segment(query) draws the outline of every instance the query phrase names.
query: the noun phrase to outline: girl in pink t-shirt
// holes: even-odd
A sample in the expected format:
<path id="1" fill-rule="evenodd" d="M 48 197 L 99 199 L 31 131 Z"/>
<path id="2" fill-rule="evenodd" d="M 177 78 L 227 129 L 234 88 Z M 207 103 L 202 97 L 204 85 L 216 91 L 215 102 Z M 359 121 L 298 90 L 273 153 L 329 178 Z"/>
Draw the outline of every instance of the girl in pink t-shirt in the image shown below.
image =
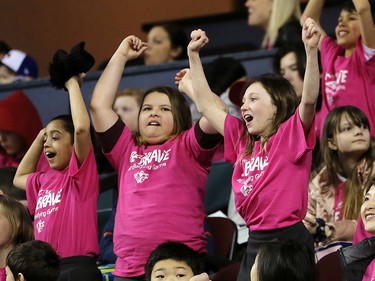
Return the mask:
<path id="1" fill-rule="evenodd" d="M 102 280 L 102 275 L 95 262 L 99 254 L 97 214 L 97 202 L 99 195 L 99 180 L 90 131 L 90 120 L 80 88 L 86 73 L 94 64 L 92 56 L 83 50 L 83 45 L 81 44 L 72 49 L 72 56 L 58 50 L 54 57 L 53 64 L 61 75 L 59 81 L 58 88 L 65 88 L 69 96 L 71 115 L 60 115 L 51 120 L 45 128 L 41 130 L 22 160 L 17 170 L 14 180 L 14 186 L 26 190 L 29 210 L 34 218 L 34 231 L 35 239 L 49 243 L 61 258 L 59 280 L 65 280 L 98 281 Z M 49 163 L 50 169 L 42 172 L 36 171 L 38 160 L 42 153 Z M 51 81 L 55 81 L 57 72 L 52 72 L 50 67 Z M 57 64 L 55 59 L 61 60 Z M 73 61 L 79 58 L 79 62 Z M 65 66 L 71 68 L 65 70 Z"/>
<path id="2" fill-rule="evenodd" d="M 329 111 L 338 106 L 352 105 L 358 107 L 368 116 L 370 123 L 370 130 L 371 136 L 375 137 L 375 81 L 374 77 L 375 67 L 375 35 L 373 17 L 369 0 L 353 0 L 343 2 L 335 31 L 336 35 L 336 40 L 328 36 L 323 32 L 318 45 L 321 52 L 322 74 L 322 108 L 317 116 L 319 120 L 320 128 L 318 128 L 319 138 L 322 133 L 324 121 Z M 307 5 L 301 18 L 302 22 L 305 17 L 310 17 L 319 22 L 322 10 L 324 6 L 324 0 L 310 0 Z"/>
<path id="3" fill-rule="evenodd" d="M 235 195 L 236 208 L 245 221 L 249 229 L 249 236 L 247 250 L 244 256 L 239 274 L 238 280 L 249 280 L 250 270 L 253 265 L 259 246 L 266 241 L 276 238 L 288 238 L 304 241 L 313 251 L 313 244 L 312 237 L 302 223 L 307 207 L 308 180 L 311 168 L 312 150 L 315 143 L 314 117 L 318 95 L 319 75 L 317 43 L 320 37 L 320 29 L 313 20 L 307 19 L 303 27 L 302 38 L 305 45 L 307 60 L 303 91 L 300 104 L 297 109 L 298 100 L 292 85 L 283 77 L 275 75 L 263 75 L 250 82 L 243 96 L 241 109 L 243 120 L 232 117 L 218 107 L 214 99 L 215 95 L 211 92 L 206 81 L 198 51 L 209 41 L 203 30 L 196 30 L 192 32 L 188 50 L 190 66 L 190 70 L 183 70 L 176 74 L 176 83 L 180 85 L 188 76 L 193 82 L 193 91 L 188 93 L 197 106 L 198 110 L 203 114 L 224 137 L 225 151 L 225 159 L 235 165 L 232 180 L 232 184 Z"/>
<path id="4" fill-rule="evenodd" d="M 326 224 L 326 230 L 325 237 L 316 237 L 316 242 L 320 245 L 328 243 L 332 241 L 352 241 L 353 239 L 363 197 L 364 187 L 368 179 L 375 172 L 374 165 L 374 149 L 371 144 L 371 140 L 369 126 L 369 120 L 363 111 L 353 106 L 342 106 L 334 109 L 329 113 L 325 121 L 322 140 L 322 154 L 324 161 L 324 167 L 320 170 L 318 174 L 309 184 L 309 199 L 308 212 L 304 220 L 305 225 L 314 236 L 318 225 L 316 219 L 319 218 L 324 220 Z"/>
<path id="5" fill-rule="evenodd" d="M 205 188 L 212 158 L 222 138 L 203 116 L 193 127 L 189 105 L 184 96 L 175 88 L 159 86 L 145 91 L 138 117 L 138 130 L 134 134 L 119 118 L 113 108 L 117 90 L 127 62 L 141 55 L 147 47 L 147 43 L 132 35 L 125 38 L 111 58 L 95 87 L 90 105 L 91 117 L 104 152 L 106 156 L 119 175 L 119 192 L 114 231 L 114 251 L 117 257 L 114 274 L 116 280 L 144 280 L 144 266 L 151 251 L 160 243 L 170 240 L 184 243 L 197 252 L 204 253 L 207 245 L 203 225 L 205 216 L 204 201 Z M 192 91 L 191 81 L 187 81 L 179 90 L 186 92 Z M 225 105 L 222 101 L 221 105 L 224 110 Z"/>

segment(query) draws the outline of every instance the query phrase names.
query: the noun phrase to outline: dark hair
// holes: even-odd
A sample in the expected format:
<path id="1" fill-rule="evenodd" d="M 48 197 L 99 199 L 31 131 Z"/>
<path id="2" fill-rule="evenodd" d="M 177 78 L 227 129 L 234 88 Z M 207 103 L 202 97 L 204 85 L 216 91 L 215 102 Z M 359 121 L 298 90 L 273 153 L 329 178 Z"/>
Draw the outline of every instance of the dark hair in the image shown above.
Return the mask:
<path id="1" fill-rule="evenodd" d="M 5 41 L 1 40 L 0 41 L 0 53 L 4 54 L 8 53 L 11 49 L 7 43 Z"/>
<path id="2" fill-rule="evenodd" d="M 272 241 L 266 242 L 260 246 L 257 258 L 257 272 L 259 277 L 259 281 L 277 281 L 281 280 L 296 281 L 316 281 L 316 272 L 315 257 L 313 251 L 310 249 L 303 243 L 299 241 L 278 239 Z"/>
<path id="3" fill-rule="evenodd" d="M 194 275 L 198 275 L 204 271 L 203 260 L 200 254 L 195 251 L 183 243 L 179 242 L 169 241 L 161 244 L 154 249 L 151 253 L 146 263 L 145 268 L 145 276 L 147 281 L 151 280 L 152 271 L 156 263 L 160 261 L 169 259 L 177 261 L 184 262 L 190 267 L 194 274 Z"/>
<path id="4" fill-rule="evenodd" d="M 251 85 L 255 83 L 260 83 L 271 97 L 272 102 L 276 107 L 276 112 L 271 127 L 267 128 L 265 132 L 260 136 L 249 135 L 249 141 L 246 146 L 246 150 L 242 156 L 243 157 L 253 152 L 254 143 L 259 137 L 264 146 L 269 139 L 278 129 L 280 125 L 291 117 L 295 112 L 299 102 L 296 94 L 293 87 L 289 81 L 283 77 L 277 74 L 268 73 L 268 74 L 261 75 L 253 78 L 249 81 L 245 87 L 247 89 Z M 246 127 L 243 134 L 248 134 Z"/>
<path id="5" fill-rule="evenodd" d="M 25 191 L 15 187 L 13 184 L 14 177 L 17 169 L 14 167 L 4 167 L 0 168 L 0 190 L 2 190 L 4 194 L 17 200 L 26 200 L 26 193 Z"/>
<path id="6" fill-rule="evenodd" d="M 155 87 L 148 90 L 144 94 L 141 106 L 141 111 L 145 99 L 148 95 L 155 92 L 165 94 L 167 95 L 171 104 L 171 108 L 173 119 L 173 129 L 171 137 L 172 138 L 178 135 L 182 132 L 192 127 L 192 118 L 190 108 L 188 103 L 185 98 L 177 89 L 170 87 L 162 86 L 158 86 L 160 87 Z M 136 132 L 135 135 L 137 144 L 139 145 L 146 144 L 139 132 Z"/>
<path id="7" fill-rule="evenodd" d="M 353 2 L 351 0 L 349 1 L 345 1 L 340 5 L 340 9 L 341 11 L 343 10 L 349 12 L 356 12 L 356 10 Z"/>
<path id="8" fill-rule="evenodd" d="M 303 45 L 295 43 L 296 44 L 284 45 L 278 49 L 273 61 L 273 66 L 274 72 L 280 74 L 281 76 L 281 59 L 285 56 L 291 52 L 295 54 L 296 58 L 298 72 L 301 79 L 304 80 L 305 71 L 306 67 L 306 53 Z"/>
<path id="9" fill-rule="evenodd" d="M 231 86 L 233 82 L 247 75 L 246 70 L 242 64 L 237 59 L 230 57 L 219 57 L 204 66 L 204 72 L 208 83 L 212 91 L 218 96 L 219 96 Z"/>
<path id="10" fill-rule="evenodd" d="M 373 177 L 369 179 L 365 186 L 365 194 L 368 193 L 372 186 L 375 186 L 375 176 L 373 176 Z"/>
<path id="11" fill-rule="evenodd" d="M 53 118 L 50 122 L 55 121 L 60 121 L 63 123 L 63 127 L 71 136 L 72 143 L 74 143 L 74 124 L 72 118 L 72 116 L 67 114 L 68 115 L 60 115 Z"/>
<path id="12" fill-rule="evenodd" d="M 340 11 L 346 11 L 350 13 L 355 12 L 357 12 L 354 4 L 351 0 L 350 1 L 346 1 L 342 3 L 340 7 Z M 370 11 L 374 22 L 375 18 L 375 1 L 371 0 L 369 0 L 370 6 Z"/>
<path id="13" fill-rule="evenodd" d="M 188 40 L 187 36 L 185 32 L 182 28 L 175 24 L 161 24 L 160 27 L 161 27 L 168 33 L 169 39 L 170 39 L 172 48 L 181 48 L 181 53 L 174 59 L 177 60 L 186 59 L 187 57 L 187 52 Z"/>
<path id="14" fill-rule="evenodd" d="M 60 262 L 59 257 L 52 247 L 48 243 L 38 240 L 33 240 L 18 245 L 13 249 L 9 253 L 6 260 L 6 264 L 10 269 L 16 280 L 18 274 L 21 273 L 27 281 L 54 281 L 58 279 Z"/>

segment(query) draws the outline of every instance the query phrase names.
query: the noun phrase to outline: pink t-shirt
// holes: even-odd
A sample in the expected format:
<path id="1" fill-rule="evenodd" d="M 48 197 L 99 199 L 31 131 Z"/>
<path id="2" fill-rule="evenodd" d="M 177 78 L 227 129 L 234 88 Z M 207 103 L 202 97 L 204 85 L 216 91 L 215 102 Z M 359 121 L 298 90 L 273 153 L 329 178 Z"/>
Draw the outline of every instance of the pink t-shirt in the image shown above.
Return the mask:
<path id="1" fill-rule="evenodd" d="M 312 149 L 315 144 L 315 130 L 311 129 L 306 139 L 297 109 L 296 113 L 281 125 L 277 131 L 268 141 L 265 149 L 261 149 L 259 140 L 255 142 L 253 156 L 248 155 L 241 159 L 246 147 L 247 134 L 243 136 L 246 127 L 243 121 L 229 115 L 226 116 L 224 137 L 225 145 L 225 160 L 235 164 L 232 180 L 232 186 L 234 191 L 236 208 L 250 229 L 254 231 L 279 229 L 289 226 L 301 221 L 306 216 L 308 197 L 308 183 L 312 160 Z"/>
<path id="2" fill-rule="evenodd" d="M 6 281 L 6 271 L 5 266 L 4 268 L 0 268 L 0 281 Z"/>
<path id="3" fill-rule="evenodd" d="M 19 165 L 20 161 L 16 161 L 16 160 L 5 153 L 0 151 L 0 167 L 13 167 L 17 168 Z"/>
<path id="4" fill-rule="evenodd" d="M 366 61 L 363 48 L 360 38 L 358 41 L 356 49 L 350 57 L 344 57 L 344 49 L 338 45 L 331 37 L 327 36 L 322 40 L 321 51 L 321 59 L 323 71 L 322 76 L 322 108 L 319 115 L 323 122 L 316 122 L 321 125 L 318 130 L 321 134 L 324 120 L 329 111 L 338 106 L 351 105 L 360 108 L 366 115 L 370 122 L 371 132 L 371 136 L 375 136 L 375 56 Z"/>
<path id="5" fill-rule="evenodd" d="M 362 281 L 371 281 L 375 280 L 375 259 L 373 259 L 369 265 L 367 267 L 362 279 Z"/>
<path id="6" fill-rule="evenodd" d="M 62 171 L 51 170 L 44 172 L 37 172 L 30 175 L 27 181 L 27 191 L 28 207 L 30 212 L 34 217 L 34 231 L 35 239 L 44 241 L 50 243 L 57 253 L 62 258 L 80 255 L 91 256 L 97 256 L 99 252 L 98 239 L 97 208 L 97 202 L 99 194 L 99 180 L 95 158 L 92 148 L 83 164 L 79 168 L 74 150 L 71 157 L 69 168 Z"/>
<path id="7" fill-rule="evenodd" d="M 125 277 L 138 276 L 144 274 L 144 266 L 150 253 L 161 243 L 170 240 L 182 242 L 199 252 L 206 252 L 206 239 L 204 233 L 204 220 L 205 216 L 204 199 L 208 172 L 210 168 L 215 149 L 206 150 L 201 148 L 196 139 L 193 128 L 162 144 L 137 147 L 129 130 L 125 128 L 111 152 L 106 155 L 112 165 L 119 173 L 119 193 L 114 233 L 114 251 L 118 258 L 116 264 L 114 275 Z"/>

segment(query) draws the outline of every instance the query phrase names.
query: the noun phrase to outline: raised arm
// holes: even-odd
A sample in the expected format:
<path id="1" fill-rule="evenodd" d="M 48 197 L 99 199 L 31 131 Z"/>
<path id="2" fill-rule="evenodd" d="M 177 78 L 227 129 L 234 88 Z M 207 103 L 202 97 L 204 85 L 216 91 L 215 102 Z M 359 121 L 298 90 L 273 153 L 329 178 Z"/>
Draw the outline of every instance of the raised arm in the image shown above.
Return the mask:
<path id="1" fill-rule="evenodd" d="M 304 82 L 301 100 L 299 108 L 299 114 L 306 134 L 308 133 L 311 127 L 314 118 L 316 105 L 319 93 L 320 82 L 320 78 L 318 62 L 318 51 L 317 46 L 321 36 L 320 28 L 313 19 L 309 18 L 305 21 L 302 31 L 302 39 L 304 43 L 305 47 L 306 55 L 306 69 L 304 78 Z"/>
<path id="2" fill-rule="evenodd" d="M 186 68 L 187 69 L 183 69 L 177 73 L 175 79 L 178 86 L 180 92 L 182 92 L 186 94 L 190 97 L 194 98 L 193 91 L 192 81 L 190 73 L 190 69 Z M 217 134 L 218 132 L 214 126 L 205 118 L 207 117 L 202 116 L 199 120 L 199 125 L 203 132 L 207 133 L 208 134 Z M 214 95 L 214 97 L 216 101 L 218 106 L 223 110 L 228 113 L 229 110 L 228 107 L 222 99 L 216 95 Z"/>
<path id="3" fill-rule="evenodd" d="M 203 46 L 208 43 L 208 38 L 203 30 L 198 29 L 193 31 L 191 34 L 191 40 L 188 46 L 188 52 L 190 68 L 189 74 L 192 81 L 192 91 L 186 92 L 196 105 L 199 112 L 203 114 L 204 119 L 202 119 L 200 125 L 203 130 L 202 126 L 211 126 L 218 132 L 223 135 L 224 133 L 224 123 L 227 112 L 227 108 L 223 101 L 216 96 L 210 89 L 205 76 L 199 53 Z M 206 120 L 209 123 L 205 124 Z"/>
<path id="4" fill-rule="evenodd" d="M 21 189 L 26 190 L 26 184 L 28 175 L 36 171 L 37 165 L 40 157 L 43 150 L 45 135 L 45 129 L 42 129 L 37 136 L 30 147 L 27 152 L 22 159 L 17 169 L 13 182 L 14 186 Z"/>
<path id="5" fill-rule="evenodd" d="M 132 35 L 125 38 L 121 43 L 116 51 L 113 55 L 98 81 L 94 89 L 90 105 L 90 109 L 92 120 L 94 127 L 97 132 L 103 132 L 110 128 L 117 120 L 118 116 L 112 107 L 115 100 L 117 91 L 124 69 L 125 65 L 128 61 L 137 57 L 147 48 L 147 44 L 135 36 Z"/>
<path id="6" fill-rule="evenodd" d="M 89 152 L 92 146 L 91 138 L 90 133 L 90 121 L 89 117 L 82 95 L 80 88 L 80 84 L 85 75 L 83 72 L 82 74 L 71 77 L 65 84 L 69 94 L 69 98 L 72 117 L 73 122 L 75 131 L 74 132 L 74 147 L 78 162 L 79 166 L 82 164 Z"/>
<path id="7" fill-rule="evenodd" d="M 309 0 L 306 6 L 300 19 L 301 26 L 303 27 L 305 22 L 307 18 L 311 18 L 320 26 L 321 34 L 322 34 L 320 40 L 318 44 L 318 48 L 320 49 L 321 43 L 323 39 L 326 35 L 326 33 L 320 25 L 320 20 L 323 9 L 324 8 L 325 0 Z"/>
<path id="8" fill-rule="evenodd" d="M 355 7 L 359 17 L 360 28 L 362 39 L 364 45 L 370 48 L 375 49 L 375 32 L 373 20 L 371 12 L 371 8 L 369 0 L 353 0 L 353 3 Z"/>

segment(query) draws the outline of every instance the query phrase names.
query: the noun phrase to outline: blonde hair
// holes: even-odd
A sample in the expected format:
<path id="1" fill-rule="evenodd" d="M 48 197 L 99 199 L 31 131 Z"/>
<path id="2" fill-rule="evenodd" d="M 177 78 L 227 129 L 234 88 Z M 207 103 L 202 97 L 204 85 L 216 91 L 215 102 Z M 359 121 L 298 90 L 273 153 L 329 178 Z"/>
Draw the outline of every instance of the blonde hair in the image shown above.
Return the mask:
<path id="1" fill-rule="evenodd" d="M 126 88 L 117 92 L 116 97 L 116 98 L 119 97 L 124 96 L 133 97 L 135 98 L 137 103 L 139 106 L 141 105 L 144 93 L 144 90 L 139 88 Z"/>
<path id="2" fill-rule="evenodd" d="M 301 12 L 299 0 L 273 0 L 271 16 L 269 22 L 268 30 L 266 32 L 263 43 L 263 47 L 268 47 L 265 45 L 271 45 L 273 46 L 277 38 L 279 30 L 283 25 L 291 19 L 295 17 L 298 21 L 301 16 Z"/>

